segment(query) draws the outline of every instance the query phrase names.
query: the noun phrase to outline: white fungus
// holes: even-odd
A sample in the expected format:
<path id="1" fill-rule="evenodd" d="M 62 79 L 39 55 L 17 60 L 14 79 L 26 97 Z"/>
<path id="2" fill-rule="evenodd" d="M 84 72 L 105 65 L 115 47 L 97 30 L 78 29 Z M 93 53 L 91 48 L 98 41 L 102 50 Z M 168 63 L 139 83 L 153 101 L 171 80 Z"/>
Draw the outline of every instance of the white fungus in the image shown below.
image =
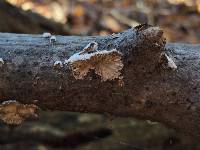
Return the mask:
<path id="1" fill-rule="evenodd" d="M 177 67 L 173 60 L 171 59 L 173 58 L 171 58 L 165 54 L 166 59 L 167 57 L 168 67 L 174 70 L 178 68 Z"/>
<path id="2" fill-rule="evenodd" d="M 63 68 L 61 67 L 63 67 L 63 63 L 60 61 L 55 61 L 54 66 L 55 67 Z"/>
<path id="3" fill-rule="evenodd" d="M 4 64 L 4 62 L 2 58 L 0 58 L 0 63 L 3 64 Z"/>
<path id="4" fill-rule="evenodd" d="M 65 60 L 64 64 L 65 62 L 65 64 L 72 63 L 76 61 L 80 61 L 81 59 L 81 61 L 85 60 L 89 60 L 91 57 L 100 54 L 98 55 L 108 54 L 114 52 L 120 52 L 115 49 L 112 50 L 108 51 L 109 50 L 104 50 L 93 53 L 89 53 L 88 55 L 88 53 L 83 55 L 79 54 L 82 52 L 77 53 L 73 55 L 67 60 Z"/>
<path id="5" fill-rule="evenodd" d="M 17 103 L 17 101 L 15 100 L 10 100 L 2 102 L 3 106 L 5 104 L 13 103 Z"/>
<path id="6" fill-rule="evenodd" d="M 56 36 L 51 36 L 50 39 L 50 43 L 52 43 L 56 42 Z"/>
<path id="7" fill-rule="evenodd" d="M 168 68 L 169 69 L 176 70 L 177 68 L 177 66 L 172 59 L 173 58 L 170 58 L 167 54 L 163 52 L 163 54 L 162 52 L 160 56 L 160 60 L 159 60 L 161 65 L 163 65 L 161 66 L 167 69 Z"/>
<path id="8" fill-rule="evenodd" d="M 45 38 L 50 38 L 51 37 L 51 33 L 46 32 L 41 35 Z"/>
<path id="9" fill-rule="evenodd" d="M 4 61 L 1 57 L 0 60 L 0 66 L 1 68 L 3 64 L 4 66 Z"/>

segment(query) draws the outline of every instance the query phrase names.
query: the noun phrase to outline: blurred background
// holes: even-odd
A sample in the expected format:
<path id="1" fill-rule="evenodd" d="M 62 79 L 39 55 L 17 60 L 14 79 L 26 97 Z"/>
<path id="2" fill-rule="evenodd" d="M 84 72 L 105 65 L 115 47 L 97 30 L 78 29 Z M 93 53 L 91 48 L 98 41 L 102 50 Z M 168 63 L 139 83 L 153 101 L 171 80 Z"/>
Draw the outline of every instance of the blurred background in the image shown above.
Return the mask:
<path id="1" fill-rule="evenodd" d="M 0 32 L 6 32 L 40 34 L 44 32 L 49 32 L 54 34 L 69 35 L 100 35 L 104 36 L 110 34 L 122 31 L 142 23 L 148 23 L 156 26 L 160 26 L 164 31 L 167 42 L 200 43 L 200 0 L 0 0 Z M 42 112 L 38 120 L 31 120 L 19 126 L 7 126 L 0 122 L 0 150 L 63 150 L 67 149 L 84 150 L 199 150 L 200 146 L 189 137 L 184 136 L 169 128 L 161 124 L 147 120 L 139 120 L 132 118 L 118 118 L 105 114 L 103 115 L 65 112 Z"/>

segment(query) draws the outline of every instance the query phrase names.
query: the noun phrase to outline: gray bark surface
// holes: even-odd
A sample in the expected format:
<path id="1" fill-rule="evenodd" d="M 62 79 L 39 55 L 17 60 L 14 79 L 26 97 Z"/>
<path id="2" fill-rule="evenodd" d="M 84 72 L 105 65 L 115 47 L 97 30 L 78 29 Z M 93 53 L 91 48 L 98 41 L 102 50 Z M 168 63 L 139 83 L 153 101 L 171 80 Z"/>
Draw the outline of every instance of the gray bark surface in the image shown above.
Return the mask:
<path id="1" fill-rule="evenodd" d="M 122 33 L 102 37 L 98 36 L 90 37 L 68 36 L 57 36 L 57 42 L 51 44 L 48 39 L 38 35 L 13 34 L 9 33 L 0 33 L 0 57 L 4 60 L 5 64 L 0 67 L 0 102 L 8 100 L 16 100 L 25 104 L 31 104 L 37 102 L 37 106 L 44 110 L 56 110 L 108 114 L 116 116 L 129 117 L 133 117 L 161 122 L 182 132 L 199 138 L 200 136 L 200 76 L 199 72 L 200 68 L 200 45 L 178 44 L 165 44 L 160 33 L 153 34 L 145 30 L 140 30 L 136 28 L 127 30 Z M 65 65 L 59 70 L 53 67 L 54 61 L 61 61 L 63 62 L 75 53 L 80 52 L 86 45 L 95 40 L 99 45 L 99 50 L 110 50 L 114 48 L 122 52 L 124 67 L 122 72 L 124 83 L 123 87 L 118 86 L 117 81 L 111 81 L 101 82 L 100 77 L 92 72 L 83 80 L 76 80 L 73 76 L 69 66 Z M 160 54 L 164 52 L 173 59 L 177 66 L 177 70 L 172 70 L 161 67 L 159 63 Z"/>

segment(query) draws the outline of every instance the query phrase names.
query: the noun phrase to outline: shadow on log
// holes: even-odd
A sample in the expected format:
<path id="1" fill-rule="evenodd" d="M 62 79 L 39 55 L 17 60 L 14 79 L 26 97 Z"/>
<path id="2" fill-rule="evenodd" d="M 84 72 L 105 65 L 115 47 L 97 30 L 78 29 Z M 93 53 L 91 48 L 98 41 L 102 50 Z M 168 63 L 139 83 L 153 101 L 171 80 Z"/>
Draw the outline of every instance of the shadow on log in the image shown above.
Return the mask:
<path id="1" fill-rule="evenodd" d="M 97 129 L 86 131 L 82 132 L 84 131 L 75 132 L 71 134 L 67 134 L 63 136 L 54 135 L 46 133 L 36 132 L 31 132 L 10 130 L 4 130 L 0 131 L 4 136 L 0 138 L 0 144 L 2 145 L 6 144 L 10 144 L 22 142 L 28 143 L 30 142 L 34 143 L 38 143 L 43 144 L 49 147 L 62 148 L 74 148 L 81 145 L 86 144 L 90 142 L 93 142 L 101 140 L 112 135 L 112 131 L 111 129 L 103 128 L 99 128 Z"/>

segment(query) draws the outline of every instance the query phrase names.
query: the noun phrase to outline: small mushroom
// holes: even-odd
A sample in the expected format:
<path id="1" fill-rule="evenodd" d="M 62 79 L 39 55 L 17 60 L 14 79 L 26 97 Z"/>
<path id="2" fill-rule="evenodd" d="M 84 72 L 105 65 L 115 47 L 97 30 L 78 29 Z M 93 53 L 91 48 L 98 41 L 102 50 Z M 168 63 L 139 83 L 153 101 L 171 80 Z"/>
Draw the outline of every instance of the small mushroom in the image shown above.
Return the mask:
<path id="1" fill-rule="evenodd" d="M 50 39 L 50 43 L 55 43 L 56 41 L 56 36 L 51 36 Z"/>
<path id="2" fill-rule="evenodd" d="M 51 33 L 46 32 L 42 34 L 42 37 L 46 38 L 50 38 L 51 37 Z"/>

